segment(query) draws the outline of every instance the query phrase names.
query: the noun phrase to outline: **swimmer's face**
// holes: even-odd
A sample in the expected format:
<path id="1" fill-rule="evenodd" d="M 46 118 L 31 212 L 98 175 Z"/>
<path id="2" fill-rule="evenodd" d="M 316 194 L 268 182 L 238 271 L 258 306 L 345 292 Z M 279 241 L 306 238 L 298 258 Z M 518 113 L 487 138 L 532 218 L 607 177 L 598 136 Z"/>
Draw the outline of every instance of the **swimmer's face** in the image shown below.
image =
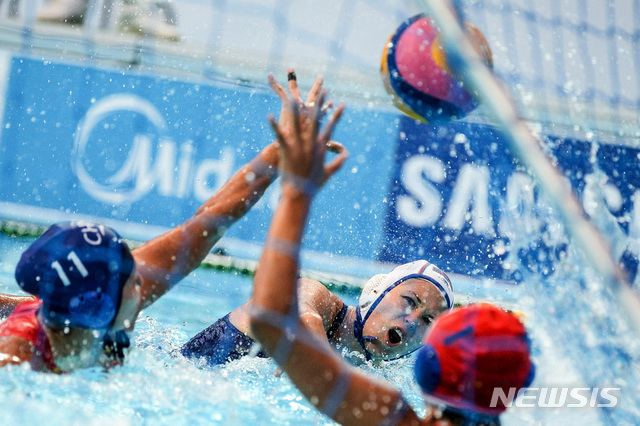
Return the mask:
<path id="1" fill-rule="evenodd" d="M 431 322 L 440 314 L 447 310 L 446 302 L 440 291 L 432 284 L 425 280 L 417 278 L 411 278 L 394 288 L 385 296 L 374 310 L 365 325 L 364 335 L 375 336 L 377 340 L 366 343 L 367 350 L 373 355 L 374 359 L 390 359 L 405 355 L 415 350 L 421 346 L 423 338 Z"/>
<path id="2" fill-rule="evenodd" d="M 128 331 L 132 330 L 137 316 L 140 311 L 142 303 L 141 288 L 141 284 L 142 280 L 139 274 L 134 270 L 123 288 L 120 307 L 112 328 L 117 330 L 124 329 Z"/>

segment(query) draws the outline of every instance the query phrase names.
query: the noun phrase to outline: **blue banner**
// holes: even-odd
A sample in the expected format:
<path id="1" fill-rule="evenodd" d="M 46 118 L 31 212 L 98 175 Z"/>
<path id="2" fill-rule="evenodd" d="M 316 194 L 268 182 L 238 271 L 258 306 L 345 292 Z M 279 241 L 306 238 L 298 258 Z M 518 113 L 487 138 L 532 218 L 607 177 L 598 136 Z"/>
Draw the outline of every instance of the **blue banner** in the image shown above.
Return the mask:
<path id="1" fill-rule="evenodd" d="M 185 220 L 238 169 L 275 138 L 266 116 L 279 113 L 281 103 L 266 85 L 259 87 L 212 81 L 191 82 L 102 68 L 19 57 L 12 60 L 2 131 L 0 159 L 0 201 L 10 204 L 12 216 L 24 212 L 24 220 L 32 220 L 30 206 L 48 211 L 66 215 L 87 215 L 144 227 L 172 227 Z M 364 108 L 348 108 L 334 136 L 346 145 L 351 155 L 349 162 L 317 197 L 305 242 L 306 250 L 374 260 L 380 240 L 385 199 L 398 115 Z M 258 244 L 263 242 L 279 193 L 275 184 L 272 189 L 244 220 L 233 226 L 226 236 L 241 241 Z"/>
<path id="2" fill-rule="evenodd" d="M 280 103 L 267 87 L 217 81 L 185 81 L 84 65 L 15 57 L 11 64 L 0 143 L 0 216 L 33 220 L 35 210 L 48 222 L 81 214 L 140 229 L 150 229 L 150 237 L 189 218 L 229 177 L 274 138 L 265 116 L 279 113 Z M 402 262 L 424 257 L 450 272 L 483 277 L 518 280 L 518 264 L 550 268 L 567 247 L 562 236 L 552 236 L 550 223 L 538 220 L 534 211 L 541 203 L 540 189 L 513 156 L 500 132 L 491 126 L 463 121 L 436 126 L 420 124 L 393 111 L 350 104 L 333 137 L 347 146 L 351 156 L 341 171 L 322 190 L 315 201 L 304 242 L 305 252 L 317 254 L 324 262 L 336 262 L 351 271 L 360 260 Z M 640 235 L 640 208 L 635 206 L 640 179 L 637 149 L 568 139 L 547 138 L 550 152 L 580 195 L 589 203 L 589 185 L 597 186 L 606 203 L 606 215 L 623 237 L 616 253 L 631 268 L 637 267 L 637 250 L 631 240 Z M 258 247 L 262 244 L 279 192 L 276 184 L 245 218 L 232 227 L 223 240 Z M 523 226 L 518 231 L 524 242 L 513 240 L 514 221 Z"/>
<path id="3" fill-rule="evenodd" d="M 385 217 L 384 238 L 379 260 L 401 262 L 421 257 L 432 259 L 443 268 L 464 274 L 512 280 L 520 280 L 522 273 L 521 266 L 536 268 L 536 273 L 551 275 L 554 266 L 567 248 L 567 242 L 563 227 L 556 217 L 543 213 L 550 208 L 542 191 L 509 150 L 507 141 L 497 128 L 481 124 L 458 122 L 441 125 L 425 125 L 404 117 L 401 121 L 391 182 L 388 209 Z M 640 171 L 637 165 L 640 149 L 581 141 L 569 138 L 545 137 L 549 152 L 585 205 L 587 211 L 594 210 L 598 224 L 612 241 L 614 253 L 634 276 L 637 270 L 638 249 L 633 236 L 640 236 L 640 203 L 640 192 Z"/>

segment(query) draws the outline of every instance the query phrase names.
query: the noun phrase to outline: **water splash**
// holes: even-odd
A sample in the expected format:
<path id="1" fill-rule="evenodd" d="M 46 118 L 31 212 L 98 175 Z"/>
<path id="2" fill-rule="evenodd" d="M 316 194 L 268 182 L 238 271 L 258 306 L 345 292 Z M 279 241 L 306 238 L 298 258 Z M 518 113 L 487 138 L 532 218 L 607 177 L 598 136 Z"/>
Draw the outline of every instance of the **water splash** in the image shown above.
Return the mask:
<path id="1" fill-rule="evenodd" d="M 621 388 L 617 407 L 604 408 L 593 414 L 599 421 L 612 424 L 638 423 L 640 419 L 640 401 L 638 390 L 640 373 L 636 367 L 640 359 L 640 343 L 625 317 L 618 309 L 614 297 L 591 266 L 587 264 L 577 249 L 566 236 L 563 225 L 555 215 L 543 196 L 537 196 L 537 202 L 523 206 L 507 206 L 504 210 L 504 228 L 509 239 L 509 254 L 507 259 L 521 274 L 526 297 L 521 308 L 528 313 L 528 326 L 544 345 L 538 347 L 537 364 L 556 362 L 558 357 L 569 361 L 579 376 L 561 378 L 554 374 L 538 381 L 538 385 L 584 386 L 589 388 L 616 387 Z M 606 187 L 606 176 L 596 169 L 586 180 L 587 184 L 584 195 L 586 209 L 600 229 L 610 238 L 615 255 L 619 256 L 630 243 L 620 230 L 617 221 L 607 209 L 604 199 Z"/>

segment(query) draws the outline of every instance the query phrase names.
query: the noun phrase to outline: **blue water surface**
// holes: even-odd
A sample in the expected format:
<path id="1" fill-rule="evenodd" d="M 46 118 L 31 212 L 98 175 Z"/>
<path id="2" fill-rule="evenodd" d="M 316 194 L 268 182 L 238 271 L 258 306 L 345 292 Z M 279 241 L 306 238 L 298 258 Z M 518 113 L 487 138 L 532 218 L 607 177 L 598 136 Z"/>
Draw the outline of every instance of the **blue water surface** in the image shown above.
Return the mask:
<path id="1" fill-rule="evenodd" d="M 251 277 L 207 268 L 199 268 L 153 306 L 143 312 L 136 325 L 133 337 L 134 347 L 124 366 L 106 373 L 97 368 L 84 370 L 61 376 L 30 371 L 27 365 L 0 369 L 0 423 L 27 425 L 55 424 L 76 425 L 174 425 L 179 424 L 266 425 L 315 425 L 334 424 L 316 411 L 284 376 L 274 377 L 275 365 L 271 360 L 247 357 L 221 367 L 201 367 L 183 358 L 177 351 L 189 338 L 249 298 L 252 284 Z M 534 385 L 580 384 L 571 359 L 557 349 L 553 339 L 538 324 L 543 324 L 530 307 L 535 302 L 524 297 L 520 308 L 530 329 L 534 344 L 534 359 L 538 367 L 538 374 Z M 599 424 L 601 415 L 597 409 L 541 408 L 511 408 L 503 417 L 504 424 Z M 425 412 L 424 404 L 413 378 L 413 360 L 409 358 L 378 367 L 367 366 L 361 367 L 389 380 L 404 393 L 405 397 L 420 414 Z M 32 240 L 28 238 L 0 237 L 0 292 L 19 293 L 12 274 L 20 253 Z M 343 299 L 350 304 L 355 303 L 353 295 L 345 294 Z"/>

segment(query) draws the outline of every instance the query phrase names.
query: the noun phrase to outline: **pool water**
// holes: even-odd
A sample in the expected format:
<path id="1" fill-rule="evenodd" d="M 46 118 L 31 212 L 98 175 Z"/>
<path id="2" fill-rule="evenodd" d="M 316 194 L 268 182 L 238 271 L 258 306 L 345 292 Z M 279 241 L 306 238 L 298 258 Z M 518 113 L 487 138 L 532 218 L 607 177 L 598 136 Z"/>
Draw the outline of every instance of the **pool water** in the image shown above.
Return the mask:
<path id="1" fill-rule="evenodd" d="M 89 369 L 62 376 L 32 372 L 26 365 L 0 369 L 0 424 L 28 425 L 52 424 L 105 425 L 221 424 L 226 425 L 316 425 L 333 424 L 330 420 L 316 412 L 285 376 L 274 377 L 275 364 L 269 360 L 248 357 L 223 366 L 201 368 L 183 357 L 176 352 L 188 339 L 251 297 L 251 277 L 207 268 L 199 268 L 159 301 L 140 316 L 133 334 L 133 348 L 125 365 L 106 373 L 98 369 Z M 536 315 L 532 301 L 524 298 L 522 308 L 534 342 L 534 356 L 538 374 L 534 385 L 568 383 L 581 383 L 572 362 L 559 351 L 551 338 L 539 324 L 544 324 Z M 601 413 L 595 409 L 550 409 L 512 408 L 503 417 L 504 424 L 596 424 L 601 422 Z M 364 366 L 373 373 L 393 381 L 419 413 L 425 413 L 421 397 L 413 378 L 412 359 L 403 359 L 378 368 Z M 32 240 L 0 235 L 0 291 L 14 293 L 20 291 L 13 280 L 13 270 L 21 252 Z M 355 303 L 354 296 L 342 295 L 348 304 Z"/>

